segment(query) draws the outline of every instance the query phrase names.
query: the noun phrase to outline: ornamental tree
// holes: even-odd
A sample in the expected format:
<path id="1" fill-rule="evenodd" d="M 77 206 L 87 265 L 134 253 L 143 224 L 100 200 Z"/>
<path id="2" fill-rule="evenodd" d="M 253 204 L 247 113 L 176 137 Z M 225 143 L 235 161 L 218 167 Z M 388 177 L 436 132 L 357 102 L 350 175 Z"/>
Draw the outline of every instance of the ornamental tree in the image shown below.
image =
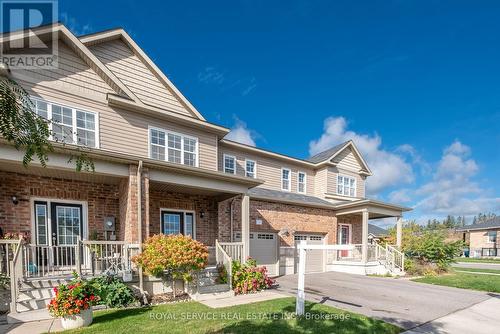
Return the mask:
<path id="1" fill-rule="evenodd" d="M 155 235 L 147 239 L 144 244 L 142 253 L 133 258 L 133 262 L 143 268 L 146 273 L 158 277 L 170 277 L 172 280 L 173 292 L 175 297 L 175 280 L 181 279 L 189 283 L 193 278 L 193 273 L 202 269 L 208 264 L 208 248 L 203 244 L 193 239 L 189 236 L 179 235 L 161 235 Z"/>

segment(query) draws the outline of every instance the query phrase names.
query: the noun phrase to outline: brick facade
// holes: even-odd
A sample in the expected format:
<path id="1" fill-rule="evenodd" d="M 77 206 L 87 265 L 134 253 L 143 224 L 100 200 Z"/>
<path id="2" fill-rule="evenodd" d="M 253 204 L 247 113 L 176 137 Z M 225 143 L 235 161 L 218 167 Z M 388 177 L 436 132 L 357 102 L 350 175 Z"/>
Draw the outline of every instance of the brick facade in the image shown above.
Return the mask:
<path id="1" fill-rule="evenodd" d="M 280 238 L 281 246 L 290 246 L 294 245 L 294 237 L 293 233 L 308 233 L 325 235 L 328 244 L 335 244 L 337 240 L 337 218 L 332 210 L 299 206 L 287 204 L 255 200 L 250 200 L 250 232 L 278 232 L 285 229 L 291 233 Z M 218 239 L 225 241 L 230 240 L 230 207 L 232 199 L 219 203 L 219 228 Z M 236 231 L 241 231 L 241 198 L 235 198 L 233 205 L 233 233 Z M 257 219 L 262 220 L 262 225 L 255 224 Z"/>
<path id="2" fill-rule="evenodd" d="M 117 230 L 120 231 L 119 190 L 119 185 L 87 182 L 44 177 L 7 172 L 0 172 L 0 226 L 4 233 L 10 232 L 17 233 L 24 232 L 31 233 L 31 217 L 32 211 L 30 199 L 37 198 L 83 201 L 87 203 L 89 232 L 96 231 L 99 239 L 103 239 L 103 226 L 104 218 L 108 216 L 116 217 Z M 11 197 L 16 195 L 19 201 L 17 205 L 12 202 Z"/>

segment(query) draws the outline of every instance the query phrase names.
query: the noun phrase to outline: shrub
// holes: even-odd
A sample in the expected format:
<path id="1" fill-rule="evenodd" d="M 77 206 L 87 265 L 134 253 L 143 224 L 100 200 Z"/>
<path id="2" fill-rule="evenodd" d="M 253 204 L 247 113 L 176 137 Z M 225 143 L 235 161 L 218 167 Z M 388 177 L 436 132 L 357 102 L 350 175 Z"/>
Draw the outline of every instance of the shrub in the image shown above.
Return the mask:
<path id="1" fill-rule="evenodd" d="M 117 308 L 126 307 L 136 301 L 135 295 L 131 289 L 118 278 L 116 276 L 108 275 L 96 277 L 90 280 L 90 284 L 94 287 L 96 295 L 100 296 L 99 297 L 99 304 L 108 306 L 106 307 Z"/>
<path id="2" fill-rule="evenodd" d="M 78 314 L 82 311 L 87 309 L 99 302 L 99 297 L 95 292 L 94 286 L 88 281 L 83 280 L 74 273 L 74 278 L 67 284 L 62 284 L 55 288 L 54 287 L 55 296 L 47 306 L 50 314 L 55 317 L 61 317 Z"/>
<path id="3" fill-rule="evenodd" d="M 162 276 L 166 272 L 174 279 L 182 279 L 185 281 L 191 281 L 193 272 L 203 269 L 206 265 L 208 260 L 208 250 L 206 246 L 188 236 L 178 235 L 154 235 L 146 240 L 142 253 L 134 257 L 133 261 L 143 268 L 147 273 L 157 277 Z"/>
<path id="4" fill-rule="evenodd" d="M 0 273 L 0 289 L 7 289 L 7 288 L 10 283 L 10 277 L 3 273 Z"/>
<path id="5" fill-rule="evenodd" d="M 227 284 L 228 282 L 228 274 L 225 266 L 223 265 L 217 265 L 217 268 L 219 276 L 217 279 L 217 283 L 220 284 Z"/>
<path id="6" fill-rule="evenodd" d="M 244 294 L 270 288 L 276 282 L 268 276 L 266 266 L 257 267 L 255 259 L 248 258 L 246 263 L 242 264 L 238 261 L 233 261 L 232 266 L 232 287 L 236 294 Z"/>

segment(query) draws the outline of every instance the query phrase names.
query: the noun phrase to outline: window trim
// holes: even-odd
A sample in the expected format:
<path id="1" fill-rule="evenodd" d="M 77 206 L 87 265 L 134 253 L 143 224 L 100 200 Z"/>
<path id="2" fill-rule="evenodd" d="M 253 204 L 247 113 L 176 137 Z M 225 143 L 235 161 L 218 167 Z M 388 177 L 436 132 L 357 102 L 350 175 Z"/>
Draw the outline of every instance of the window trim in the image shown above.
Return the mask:
<path id="1" fill-rule="evenodd" d="M 281 178 L 280 176 L 281 182 L 281 190 L 284 191 L 291 192 L 291 185 L 292 173 L 291 169 L 282 167 L 281 170 Z M 283 175 L 283 171 L 286 170 L 289 172 L 288 185 L 288 189 L 284 189 L 283 186 L 283 182 L 284 180 Z"/>
<path id="2" fill-rule="evenodd" d="M 160 234 L 163 234 L 163 227 L 164 229 L 163 222 L 163 213 L 166 212 L 177 213 L 181 213 L 183 216 L 184 226 L 184 231 L 180 231 L 182 235 L 185 235 L 185 222 L 186 214 L 192 214 L 193 218 L 193 229 L 192 240 L 196 240 L 196 211 L 192 210 L 183 210 L 177 209 L 163 208 L 163 207 L 159 209 L 160 213 Z"/>
<path id="3" fill-rule="evenodd" d="M 304 194 L 308 193 L 307 192 L 307 173 L 303 171 L 298 171 L 297 174 L 297 193 Z M 304 179 L 303 183 L 304 187 L 304 191 L 302 193 L 300 190 L 300 175 L 302 174 L 304 175 Z"/>
<path id="4" fill-rule="evenodd" d="M 498 232 L 496 231 L 488 231 L 486 237 L 487 243 L 494 244 L 498 241 Z M 490 237 L 490 233 L 494 233 L 494 236 L 495 240 L 493 241 L 491 241 Z"/>
<path id="5" fill-rule="evenodd" d="M 223 157 L 223 172 L 229 174 L 236 175 L 237 165 L 237 161 L 235 156 L 234 155 L 226 154 L 224 152 Z M 231 158 L 234 160 L 234 169 L 232 173 L 230 172 L 226 172 L 226 157 Z"/>
<path id="6" fill-rule="evenodd" d="M 336 188 L 336 194 L 341 196 L 355 198 L 357 195 L 357 181 L 356 177 L 351 176 L 339 173 L 338 175 L 337 173 Z M 338 189 L 339 183 L 339 177 L 341 177 L 354 180 L 353 191 L 354 189 L 354 194 L 353 196 L 342 194 L 344 193 L 339 193 Z M 344 185 L 343 186 L 344 188 Z"/>
<path id="7" fill-rule="evenodd" d="M 180 165 L 183 165 L 193 167 L 199 167 L 199 138 L 181 133 L 149 125 L 148 128 L 148 158 L 160 161 L 163 161 L 175 164 L 180 164 L 175 162 L 170 162 L 168 159 L 168 134 L 179 136 L 181 137 L 181 150 L 180 148 L 181 156 L 181 161 Z M 156 159 L 152 157 L 152 152 L 151 148 L 153 144 L 151 143 L 152 138 L 151 134 L 151 130 L 154 130 L 162 132 L 165 134 L 165 160 Z M 184 163 L 184 152 L 185 154 L 184 145 L 184 138 L 191 139 L 195 141 L 195 165 L 193 166 Z M 191 151 L 187 153 L 192 153 Z"/>
<path id="8" fill-rule="evenodd" d="M 245 159 L 245 175 L 246 177 L 257 178 L 257 164 L 256 160 L 250 159 Z M 248 174 L 247 167 L 247 162 L 253 162 L 254 165 L 253 176 L 249 176 Z"/>
<path id="9" fill-rule="evenodd" d="M 77 105 L 70 106 L 63 103 L 57 102 L 52 100 L 48 100 L 38 97 L 30 95 L 30 100 L 42 102 L 47 104 L 47 120 L 50 121 L 48 125 L 51 132 L 48 140 L 55 141 L 52 134 L 53 127 L 52 116 L 52 105 L 56 105 L 65 108 L 71 109 L 72 113 L 72 129 L 73 143 L 66 143 L 66 144 L 79 146 L 84 147 L 89 147 L 95 149 L 100 149 L 100 131 L 99 112 L 93 111 L 88 110 L 87 107 L 81 107 Z M 85 146 L 87 145 L 78 144 L 77 128 L 77 111 L 93 114 L 94 115 L 95 125 L 94 134 L 95 132 L 95 147 Z M 35 114 L 36 112 L 36 104 L 35 106 Z M 84 129 L 88 131 L 90 130 Z"/>

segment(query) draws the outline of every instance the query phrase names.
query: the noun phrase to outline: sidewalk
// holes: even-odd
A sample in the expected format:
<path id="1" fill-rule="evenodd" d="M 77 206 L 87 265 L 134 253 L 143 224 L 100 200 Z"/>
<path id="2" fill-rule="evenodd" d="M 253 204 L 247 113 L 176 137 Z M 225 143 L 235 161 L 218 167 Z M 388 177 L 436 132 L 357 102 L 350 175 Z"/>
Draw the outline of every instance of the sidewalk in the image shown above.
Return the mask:
<path id="1" fill-rule="evenodd" d="M 44 333 L 48 332 L 50 327 L 50 332 L 62 331 L 61 321 L 58 319 L 52 319 L 48 320 L 44 320 L 12 324 L 0 325 L 0 333 L 17 334 L 35 334 Z"/>
<path id="2" fill-rule="evenodd" d="M 238 295 L 233 297 L 203 301 L 199 302 L 211 308 L 220 308 L 246 304 L 264 301 L 281 298 L 287 297 L 289 296 L 274 290 L 266 290 L 257 293 L 242 295 Z"/>
<path id="3" fill-rule="evenodd" d="M 500 315 L 498 311 L 500 308 L 500 296 L 496 296 L 467 308 L 434 320 L 419 326 L 411 330 L 404 332 L 403 334 L 441 333 L 460 334 L 489 334 L 497 332 L 500 327 Z"/>

